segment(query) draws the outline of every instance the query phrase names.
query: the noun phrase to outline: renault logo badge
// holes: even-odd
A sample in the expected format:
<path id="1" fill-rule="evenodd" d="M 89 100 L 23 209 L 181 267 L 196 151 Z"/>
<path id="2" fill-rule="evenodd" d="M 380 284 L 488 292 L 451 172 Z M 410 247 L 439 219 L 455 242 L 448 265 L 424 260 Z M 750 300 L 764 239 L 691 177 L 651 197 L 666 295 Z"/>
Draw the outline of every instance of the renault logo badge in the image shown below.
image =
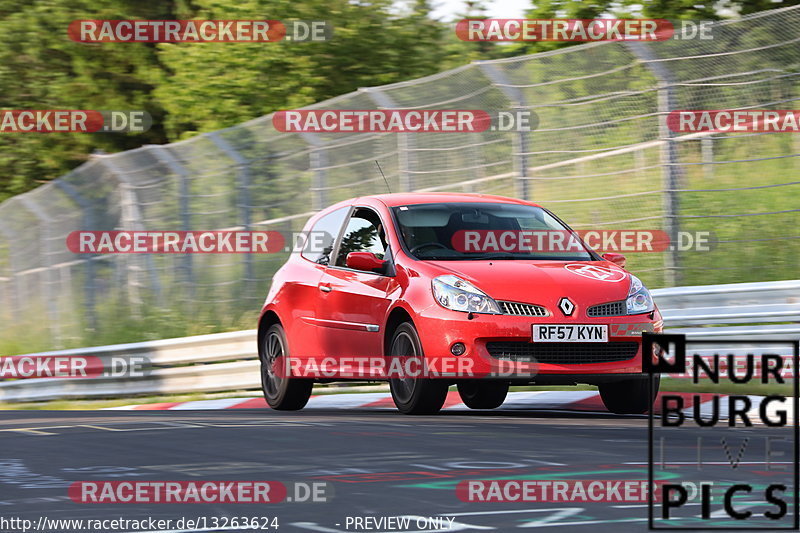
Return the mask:
<path id="1" fill-rule="evenodd" d="M 575 305 L 566 297 L 562 297 L 559 302 L 558 305 L 559 308 L 565 316 L 571 316 L 575 309 Z"/>

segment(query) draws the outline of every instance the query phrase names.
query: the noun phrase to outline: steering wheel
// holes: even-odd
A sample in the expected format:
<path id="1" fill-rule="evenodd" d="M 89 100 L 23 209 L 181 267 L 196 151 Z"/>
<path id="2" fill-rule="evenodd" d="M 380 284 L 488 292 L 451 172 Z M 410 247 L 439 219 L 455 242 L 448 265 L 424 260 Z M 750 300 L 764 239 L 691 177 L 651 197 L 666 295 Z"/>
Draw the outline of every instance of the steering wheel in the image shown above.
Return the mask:
<path id="1" fill-rule="evenodd" d="M 428 247 L 435 247 L 445 249 L 449 249 L 448 247 L 438 242 L 426 242 L 428 243 L 423 243 L 412 248 L 410 250 L 411 253 L 414 254 L 419 250 Z"/>

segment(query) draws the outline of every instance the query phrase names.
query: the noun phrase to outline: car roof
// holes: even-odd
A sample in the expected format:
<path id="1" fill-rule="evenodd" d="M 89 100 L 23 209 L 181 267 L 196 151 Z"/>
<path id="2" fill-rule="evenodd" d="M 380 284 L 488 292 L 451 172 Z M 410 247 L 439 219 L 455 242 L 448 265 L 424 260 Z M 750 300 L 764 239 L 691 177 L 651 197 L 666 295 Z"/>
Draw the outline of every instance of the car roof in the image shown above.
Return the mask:
<path id="1" fill-rule="evenodd" d="M 539 206 L 536 204 L 518 199 L 494 195 L 467 193 L 427 192 L 429 193 L 397 193 L 366 196 L 355 199 L 352 202 L 362 201 L 368 198 L 377 200 L 389 207 L 418 204 L 456 202 L 482 202 L 532 205 Z"/>

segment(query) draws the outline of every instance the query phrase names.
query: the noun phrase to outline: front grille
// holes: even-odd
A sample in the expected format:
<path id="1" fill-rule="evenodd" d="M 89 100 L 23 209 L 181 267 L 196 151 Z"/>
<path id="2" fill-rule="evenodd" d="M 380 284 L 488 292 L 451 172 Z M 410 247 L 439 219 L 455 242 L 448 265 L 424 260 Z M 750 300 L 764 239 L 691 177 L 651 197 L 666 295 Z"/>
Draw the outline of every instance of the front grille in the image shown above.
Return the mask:
<path id="1" fill-rule="evenodd" d="M 537 305 L 504 301 L 499 301 L 498 303 L 503 313 L 509 315 L 542 317 L 549 316 L 546 308 Z"/>
<path id="2" fill-rule="evenodd" d="M 554 343 L 540 342 L 534 343 L 523 341 L 493 341 L 486 344 L 489 355 L 499 359 L 526 362 L 534 362 L 549 364 L 579 364 L 624 361 L 635 357 L 639 344 L 635 342 L 583 343 Z"/>
<path id="3" fill-rule="evenodd" d="M 587 315 L 593 317 L 623 316 L 627 314 L 627 307 L 625 301 L 619 301 L 615 302 L 611 302 L 592 306 L 587 309 Z"/>

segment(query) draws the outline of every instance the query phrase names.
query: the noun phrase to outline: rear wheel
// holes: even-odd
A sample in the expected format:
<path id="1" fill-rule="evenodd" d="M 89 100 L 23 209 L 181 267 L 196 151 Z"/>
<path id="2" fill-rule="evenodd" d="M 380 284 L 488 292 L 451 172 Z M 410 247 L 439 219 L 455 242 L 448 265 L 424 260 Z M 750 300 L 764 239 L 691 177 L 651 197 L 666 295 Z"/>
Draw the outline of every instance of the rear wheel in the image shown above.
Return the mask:
<path id="1" fill-rule="evenodd" d="M 395 404 L 400 412 L 407 414 L 433 414 L 438 412 L 444 404 L 448 390 L 448 382 L 444 379 L 435 379 L 406 376 L 404 377 L 390 379 L 390 390 Z M 407 321 L 399 325 L 392 336 L 388 355 L 392 358 L 416 358 L 420 362 L 415 368 L 421 368 L 424 356 L 418 335 L 413 325 Z M 403 364 L 402 368 L 410 368 L 410 365 Z"/>
<path id="2" fill-rule="evenodd" d="M 489 380 L 464 380 L 458 382 L 457 386 L 459 394 L 464 404 L 471 409 L 493 409 L 499 407 L 505 401 L 509 388 L 509 382 Z"/>
<path id="3" fill-rule="evenodd" d="M 648 378 L 638 378 L 603 384 L 598 387 L 602 401 L 610 412 L 618 414 L 642 414 L 648 412 L 651 408 L 659 389 L 660 381 L 660 376 L 655 376 L 651 396 L 649 389 Z"/>
<path id="4" fill-rule="evenodd" d="M 303 408 L 309 400 L 313 386 L 313 380 L 293 378 L 289 377 L 289 358 L 288 345 L 283 327 L 279 324 L 274 324 L 268 330 L 265 335 L 260 353 L 262 389 L 266 400 L 270 407 L 277 410 L 298 410 Z"/>

